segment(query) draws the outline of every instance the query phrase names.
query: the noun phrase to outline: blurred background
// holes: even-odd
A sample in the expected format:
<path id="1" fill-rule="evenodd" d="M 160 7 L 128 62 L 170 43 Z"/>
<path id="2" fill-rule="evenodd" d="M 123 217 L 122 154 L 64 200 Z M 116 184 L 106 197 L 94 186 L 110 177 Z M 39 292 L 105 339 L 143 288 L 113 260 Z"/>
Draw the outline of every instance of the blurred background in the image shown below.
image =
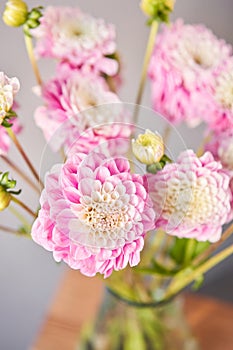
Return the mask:
<path id="1" fill-rule="evenodd" d="M 27 239 L 0 232 L 0 348 L 6 350 L 24 350 L 29 348 L 33 341 L 46 314 L 47 309 L 52 299 L 61 277 L 65 270 L 65 266 L 54 262 L 51 254 Z M 145 23 L 145 18 L 139 8 L 139 0 L 128 1 L 118 0 L 78 0 L 63 0 L 51 1 L 28 0 L 29 8 L 40 5 L 45 7 L 49 5 L 79 6 L 82 10 L 88 12 L 97 17 L 102 17 L 116 26 L 118 42 L 118 49 L 122 55 L 123 66 L 124 85 L 120 92 L 120 96 L 123 102 L 133 103 L 136 95 L 136 90 L 139 80 L 144 51 L 149 30 Z M 21 29 L 8 28 L 0 21 L 1 54 L 0 59 L 0 70 L 5 72 L 9 77 L 17 76 L 21 83 L 21 89 L 17 99 L 21 107 L 19 114 L 24 124 L 24 129 L 20 137 L 32 160 L 36 167 L 43 174 L 56 162 L 61 159 L 46 148 L 46 158 L 44 154 L 45 143 L 42 134 L 34 125 L 33 116 L 34 110 L 40 103 L 39 99 L 32 93 L 32 87 L 36 84 L 24 46 L 24 41 Z M 186 23 L 202 23 L 209 27 L 218 36 L 233 44 L 232 20 L 233 4 L 232 0 L 177 0 L 174 13 L 173 19 L 182 17 Z M 200 292 L 221 298 L 233 302 L 233 258 L 230 259 L 210 272 Z M 195 147 L 200 139 L 202 127 L 191 131 L 181 126 L 178 130 L 187 147 Z M 22 197 L 27 199 L 31 208 L 36 208 L 39 198 L 27 187 L 23 192 Z M 40 67 L 43 78 L 53 75 L 53 67 L 49 61 L 42 61 Z M 0 223 L 5 225 L 18 224 L 11 214 L 3 212 L 0 216 Z M 11 156 L 17 164 L 24 165 L 19 154 L 12 147 Z M 143 105 L 150 107 L 150 93 L 148 84 L 144 96 Z M 6 165 L 0 160 L 1 171 L 9 170 Z M 176 147 L 176 138 L 172 136 L 170 147 Z M 4 1 L 0 3 L 0 11 L 2 14 L 4 7 Z M 140 124 L 143 125 L 143 116 L 141 115 Z M 18 185 L 19 189 L 22 184 L 20 179 Z M 150 125 L 153 129 L 153 119 Z M 41 169 L 41 160 L 43 165 Z"/>

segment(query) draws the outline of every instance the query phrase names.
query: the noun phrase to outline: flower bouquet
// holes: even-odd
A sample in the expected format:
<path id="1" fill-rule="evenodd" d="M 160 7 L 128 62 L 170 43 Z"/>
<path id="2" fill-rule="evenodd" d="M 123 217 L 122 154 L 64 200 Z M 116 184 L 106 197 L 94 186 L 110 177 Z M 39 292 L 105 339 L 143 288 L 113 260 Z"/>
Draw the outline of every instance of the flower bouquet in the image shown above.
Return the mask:
<path id="1" fill-rule="evenodd" d="M 168 18 L 174 7 L 173 0 L 143 0 L 140 5 L 150 30 L 135 103 L 123 103 L 118 94 L 123 82 L 122 71 L 122 54 L 118 52 L 114 26 L 83 12 L 78 8 L 63 7 L 29 8 L 23 0 L 8 0 L 2 19 L 7 25 L 15 27 L 22 26 L 27 50 L 37 82 L 34 92 L 42 102 L 34 114 L 35 123 L 42 131 L 49 148 L 60 154 L 61 161 L 48 170 L 44 179 L 32 163 L 28 154 L 18 137 L 23 125 L 16 100 L 20 85 L 17 78 L 9 78 L 4 71 L 0 73 L 0 134 L 0 155 L 8 170 L 0 175 L 0 210 L 10 210 L 20 221 L 18 230 L 6 225 L 0 225 L 1 231 L 27 236 L 52 253 L 56 262 L 61 262 L 89 277 L 97 275 L 104 279 L 108 292 L 95 325 L 84 332 L 79 349 L 145 350 L 150 349 L 197 349 L 198 345 L 191 336 L 175 297 L 189 285 L 196 289 L 202 284 L 206 273 L 233 253 L 233 245 L 226 247 L 219 252 L 218 248 L 233 234 L 232 214 L 233 168 L 233 63 L 232 48 L 203 25 L 188 25 L 179 20 L 171 25 Z M 204 130 L 202 141 L 197 150 L 183 148 L 177 158 L 169 147 L 169 136 L 181 122 L 194 129 L 203 122 Z M 16 180 L 11 178 L 10 168 L 40 197 L 37 208 L 32 208 L 22 198 Z M 46 58 L 53 62 L 54 68 L 53 77 L 47 80 L 41 77 L 37 61 Z M 152 109 L 140 106 L 147 78 L 151 81 Z M 10 157 L 8 151 L 12 141 L 25 163 L 25 169 L 21 169 Z M 31 220 L 25 220 L 23 212 L 30 216 Z M 34 178 L 34 182 L 28 175 L 29 170 Z M 156 34 L 162 21 L 161 30 Z"/>

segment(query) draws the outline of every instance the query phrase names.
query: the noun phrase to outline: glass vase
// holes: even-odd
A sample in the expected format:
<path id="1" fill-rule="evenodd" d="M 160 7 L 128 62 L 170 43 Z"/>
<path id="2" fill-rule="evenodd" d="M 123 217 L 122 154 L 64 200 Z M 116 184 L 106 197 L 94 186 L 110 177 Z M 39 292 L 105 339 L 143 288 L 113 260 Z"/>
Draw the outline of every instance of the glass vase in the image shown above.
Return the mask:
<path id="1" fill-rule="evenodd" d="M 185 318 L 183 310 L 184 298 L 180 295 L 169 301 L 164 303 L 143 303 L 126 300 L 110 290 L 106 289 L 103 300 L 95 321 L 91 327 L 89 326 L 83 334 L 81 342 L 77 349 L 80 350 L 199 350 L 197 342 L 192 335 Z"/>

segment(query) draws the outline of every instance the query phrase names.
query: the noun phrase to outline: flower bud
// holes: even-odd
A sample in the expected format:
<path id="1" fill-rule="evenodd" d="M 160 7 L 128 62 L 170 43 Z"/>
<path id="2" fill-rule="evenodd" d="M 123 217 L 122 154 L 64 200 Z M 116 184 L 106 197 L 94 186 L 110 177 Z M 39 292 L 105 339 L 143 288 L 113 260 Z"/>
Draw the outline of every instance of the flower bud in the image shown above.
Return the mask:
<path id="1" fill-rule="evenodd" d="M 141 163 L 148 165 L 159 162 L 162 157 L 163 157 L 164 153 L 164 145 L 162 137 L 157 133 L 154 133 L 149 130 L 145 130 L 147 131 L 144 134 L 140 134 L 137 138 L 136 140 L 132 139 L 132 149 L 135 156 Z"/>
<path id="2" fill-rule="evenodd" d="M 175 2 L 175 0 L 141 0 L 141 8 L 144 13 L 151 18 L 156 20 L 160 20 L 166 22 L 168 21 L 169 13 L 173 11 Z"/>
<path id="3" fill-rule="evenodd" d="M 28 9 L 27 5 L 24 1 L 20 0 L 9 0 L 6 4 L 5 10 L 3 14 L 3 21 L 9 26 L 17 27 L 22 25 L 26 22 L 28 14 Z"/>
<path id="4" fill-rule="evenodd" d="M 2 211 L 8 207 L 11 201 L 11 194 L 7 192 L 6 191 L 4 187 L 0 185 L 0 211 Z"/>

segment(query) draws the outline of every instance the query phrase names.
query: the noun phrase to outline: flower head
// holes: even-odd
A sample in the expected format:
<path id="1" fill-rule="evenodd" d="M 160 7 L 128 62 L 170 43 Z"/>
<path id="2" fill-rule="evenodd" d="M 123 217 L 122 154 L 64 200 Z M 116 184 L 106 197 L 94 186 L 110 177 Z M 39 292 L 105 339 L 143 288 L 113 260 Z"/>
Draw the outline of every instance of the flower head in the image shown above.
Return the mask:
<path id="1" fill-rule="evenodd" d="M 46 105 L 37 109 L 35 115 L 36 124 L 43 130 L 46 139 L 51 145 L 53 150 L 57 151 L 62 147 L 67 150 L 84 130 L 92 128 L 95 135 L 106 138 L 112 138 L 113 135 L 118 136 L 122 135 L 122 132 L 116 131 L 121 129 L 119 125 L 112 126 L 115 123 L 125 121 L 123 115 L 122 106 L 117 95 L 109 91 L 104 79 L 93 74 L 85 74 L 78 72 L 70 72 L 59 70 L 57 77 L 43 86 L 42 96 Z M 107 128 L 106 124 L 110 126 Z M 125 129 L 130 130 L 129 127 Z"/>
<path id="2" fill-rule="evenodd" d="M 231 69 L 222 72 L 222 74 L 218 77 L 217 82 L 217 84 L 215 92 L 215 96 L 216 98 L 223 107 L 228 108 L 233 114 L 233 66 L 231 66 Z"/>
<path id="3" fill-rule="evenodd" d="M 92 152 L 89 156 L 78 152 L 74 156 L 69 158 L 63 166 L 55 166 L 46 178 L 44 190 L 41 197 L 41 207 L 38 218 L 32 228 L 32 236 L 35 241 L 49 250 L 53 250 L 53 255 L 56 261 L 64 261 L 71 267 L 79 270 L 87 276 L 93 276 L 98 272 L 107 277 L 115 270 L 123 269 L 129 263 L 132 267 L 140 262 L 140 251 L 143 249 L 145 231 L 154 228 L 154 213 L 151 202 L 143 185 L 143 180 L 140 175 L 130 174 L 129 162 L 124 158 L 107 159 L 101 154 Z"/>
<path id="4" fill-rule="evenodd" d="M 212 133 L 211 139 L 205 146 L 206 150 L 211 152 L 216 160 L 220 161 L 224 168 L 229 171 L 233 173 L 233 129 L 229 129 L 223 132 L 219 132 L 214 134 Z"/>
<path id="5" fill-rule="evenodd" d="M 156 224 L 170 234 L 179 237 L 194 238 L 200 241 L 207 241 L 214 242 L 220 239 L 222 230 L 222 225 L 228 221 L 230 216 L 230 204 L 231 196 L 229 188 L 229 176 L 223 171 L 220 163 L 215 161 L 211 153 L 207 152 L 199 159 L 192 150 L 188 150 L 181 153 L 176 163 L 168 164 L 160 171 L 154 175 L 150 174 L 146 176 L 150 196 L 154 204 L 155 212 L 160 213 Z"/>
<path id="6" fill-rule="evenodd" d="M 94 70 L 98 72 L 103 72 L 109 75 L 116 75 L 118 68 L 118 64 L 116 60 L 108 58 L 116 52 L 115 35 L 115 31 L 112 25 L 104 23 L 103 20 L 94 18 L 89 15 L 82 13 L 78 8 L 62 7 L 48 7 L 40 21 L 41 23 L 39 27 L 33 31 L 33 35 L 38 39 L 37 48 L 38 54 L 43 57 L 52 57 L 69 63 L 74 67 L 80 68 L 84 67 L 88 70 Z"/>
<path id="7" fill-rule="evenodd" d="M 162 137 L 157 133 L 154 133 L 149 130 L 145 130 L 147 131 L 144 134 L 140 134 L 137 138 L 136 140 L 132 139 L 132 146 L 133 152 L 135 156 L 141 163 L 149 165 L 160 161 L 164 154 L 164 145 Z"/>
<path id="8" fill-rule="evenodd" d="M 17 78 L 9 78 L 2 72 L 0 72 L 0 124 L 2 123 L 4 119 L 10 111 L 12 107 L 14 102 L 14 98 L 20 87 L 19 82 Z"/>
<path id="9" fill-rule="evenodd" d="M 231 58 L 231 47 L 222 40 L 220 40 L 208 29 L 201 25 L 184 25 L 182 21 L 178 20 L 169 27 L 164 27 L 163 31 L 158 36 L 149 69 L 149 74 L 152 84 L 152 98 L 154 109 L 162 114 L 172 123 L 177 124 L 184 121 L 190 127 L 194 127 L 204 121 L 209 123 L 209 119 L 214 118 L 214 110 L 213 95 L 215 88 L 217 76 L 224 70 L 227 63 Z"/>
<path id="10" fill-rule="evenodd" d="M 84 153 L 88 154 L 93 151 L 104 154 L 106 157 L 118 156 L 126 154 L 129 149 L 130 143 L 130 139 L 133 129 L 129 124 L 125 123 L 114 123 L 110 124 L 106 124 L 101 126 L 102 135 L 95 132 L 95 129 L 89 129 L 73 138 L 73 142 L 65 149 L 65 153 L 67 158 L 72 156 L 78 153 Z"/>
<path id="11" fill-rule="evenodd" d="M 27 5 L 24 1 L 20 0 L 11 0 L 7 1 L 5 9 L 3 15 L 3 21 L 9 26 L 17 27 L 22 25 L 26 22 L 28 14 L 28 9 Z"/>

